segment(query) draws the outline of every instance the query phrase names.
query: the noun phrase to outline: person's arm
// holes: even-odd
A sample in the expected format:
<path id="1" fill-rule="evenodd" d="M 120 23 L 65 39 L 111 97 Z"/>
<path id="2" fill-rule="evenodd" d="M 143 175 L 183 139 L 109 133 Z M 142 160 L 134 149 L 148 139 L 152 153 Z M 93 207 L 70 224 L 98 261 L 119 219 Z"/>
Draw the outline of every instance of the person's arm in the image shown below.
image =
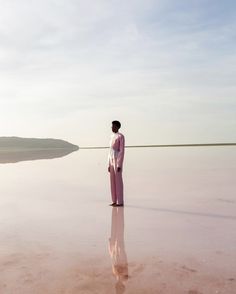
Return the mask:
<path id="1" fill-rule="evenodd" d="M 107 159 L 108 168 L 108 172 L 110 172 L 110 151 L 109 151 Z"/>
<path id="2" fill-rule="evenodd" d="M 125 139 L 123 135 L 121 137 L 120 135 L 120 140 L 119 151 L 117 159 L 117 168 L 118 172 L 122 170 L 123 162 L 124 158 L 125 146 Z"/>

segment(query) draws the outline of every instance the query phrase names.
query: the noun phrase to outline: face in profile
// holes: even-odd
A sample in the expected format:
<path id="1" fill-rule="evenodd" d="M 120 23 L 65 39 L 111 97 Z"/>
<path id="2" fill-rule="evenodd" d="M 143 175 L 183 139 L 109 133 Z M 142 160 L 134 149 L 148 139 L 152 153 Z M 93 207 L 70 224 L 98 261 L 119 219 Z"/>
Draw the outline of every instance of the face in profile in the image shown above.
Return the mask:
<path id="1" fill-rule="evenodd" d="M 119 129 L 117 125 L 113 124 L 112 125 L 112 132 L 117 133 Z"/>

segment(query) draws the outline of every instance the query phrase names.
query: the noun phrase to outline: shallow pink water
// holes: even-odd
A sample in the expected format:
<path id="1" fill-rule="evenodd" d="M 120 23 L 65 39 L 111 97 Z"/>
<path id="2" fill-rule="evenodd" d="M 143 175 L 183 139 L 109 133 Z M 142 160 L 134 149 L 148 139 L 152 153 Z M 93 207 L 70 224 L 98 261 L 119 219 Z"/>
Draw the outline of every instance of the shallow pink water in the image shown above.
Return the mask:
<path id="1" fill-rule="evenodd" d="M 211 148 L 127 149 L 124 170 L 125 194 L 125 207 L 112 214 L 114 210 L 110 207 L 109 182 L 107 171 L 107 150 L 82 150 L 59 159 L 33 161 L 0 165 L 1 184 L 0 189 L 0 293 L 54 293 L 187 293 L 191 294 L 204 293 L 236 293 L 236 185 L 235 181 L 236 167 L 236 147 L 212 147 Z"/>

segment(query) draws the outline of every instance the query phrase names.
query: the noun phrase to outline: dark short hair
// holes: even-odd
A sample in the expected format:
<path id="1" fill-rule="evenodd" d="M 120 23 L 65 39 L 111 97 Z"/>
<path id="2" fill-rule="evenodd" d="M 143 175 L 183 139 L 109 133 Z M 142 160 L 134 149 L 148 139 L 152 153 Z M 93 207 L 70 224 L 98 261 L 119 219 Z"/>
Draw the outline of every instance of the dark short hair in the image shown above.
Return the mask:
<path id="1" fill-rule="evenodd" d="M 119 121 L 115 120 L 116 121 L 112 121 L 112 125 L 114 125 L 118 127 L 119 129 L 121 127 L 121 123 Z"/>

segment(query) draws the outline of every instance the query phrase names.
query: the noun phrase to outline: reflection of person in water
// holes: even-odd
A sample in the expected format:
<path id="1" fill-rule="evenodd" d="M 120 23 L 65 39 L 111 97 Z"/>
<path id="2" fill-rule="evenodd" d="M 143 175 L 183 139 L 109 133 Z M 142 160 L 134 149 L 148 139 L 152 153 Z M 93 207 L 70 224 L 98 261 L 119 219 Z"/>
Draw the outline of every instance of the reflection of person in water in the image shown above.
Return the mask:
<path id="1" fill-rule="evenodd" d="M 124 236 L 124 207 L 113 207 L 112 210 L 111 236 L 109 240 L 109 250 L 112 262 L 112 267 L 113 273 L 117 280 L 117 282 L 115 286 L 117 294 L 121 294 L 125 292 L 125 288 L 124 281 L 128 280 L 128 267 L 127 256 L 125 251 Z"/>

